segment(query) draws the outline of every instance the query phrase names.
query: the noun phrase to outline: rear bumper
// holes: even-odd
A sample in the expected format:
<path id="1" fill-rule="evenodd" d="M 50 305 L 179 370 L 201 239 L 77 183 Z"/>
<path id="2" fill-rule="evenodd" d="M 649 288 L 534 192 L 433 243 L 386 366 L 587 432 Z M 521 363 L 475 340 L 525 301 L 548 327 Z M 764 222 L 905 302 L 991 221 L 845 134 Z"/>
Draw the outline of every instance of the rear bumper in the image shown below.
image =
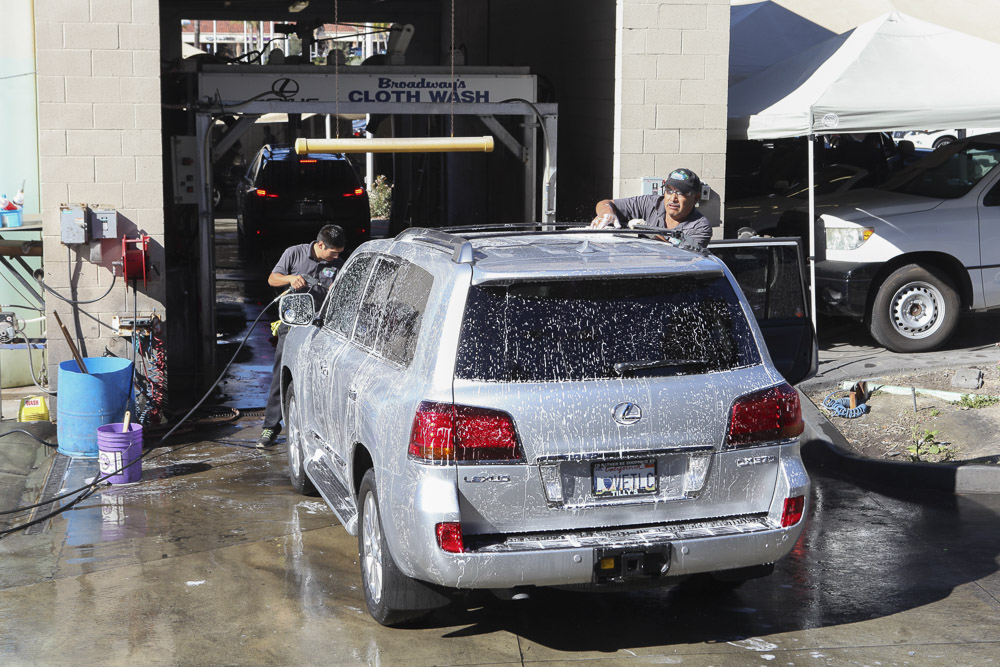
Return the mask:
<path id="1" fill-rule="evenodd" d="M 666 578 L 747 567 L 775 562 L 789 553 L 803 529 L 803 521 L 789 528 L 775 527 L 764 515 L 703 522 L 577 534 L 508 536 L 502 541 L 480 546 L 462 554 L 441 554 L 434 567 L 417 574 L 418 578 L 456 588 L 506 588 L 528 585 L 542 586 L 618 584 L 644 581 L 650 585 Z M 609 569 L 600 568 L 600 561 L 606 558 L 616 559 Z"/>
<path id="2" fill-rule="evenodd" d="M 817 309 L 824 314 L 848 317 L 862 321 L 867 315 L 868 294 L 874 277 L 881 264 L 826 261 L 819 261 L 816 266 L 817 300 Z"/>
<path id="3" fill-rule="evenodd" d="M 441 522 L 462 522 L 453 471 L 421 466 L 413 485 L 400 490 L 410 501 L 401 505 L 382 495 L 388 507 L 406 507 L 386 528 L 390 551 L 401 570 L 412 578 L 452 588 L 473 589 L 525 586 L 583 586 L 625 583 L 652 586 L 674 577 L 772 564 L 789 553 L 801 533 L 808 513 L 809 479 L 799 457 L 797 444 L 782 449 L 779 472 L 767 512 L 735 516 L 693 519 L 631 526 L 464 536 L 464 553 L 445 553 L 435 541 L 435 526 Z M 785 497 L 806 496 L 803 520 L 785 529 L 780 524 Z M 612 571 L 598 566 L 607 557 L 615 560 Z"/>

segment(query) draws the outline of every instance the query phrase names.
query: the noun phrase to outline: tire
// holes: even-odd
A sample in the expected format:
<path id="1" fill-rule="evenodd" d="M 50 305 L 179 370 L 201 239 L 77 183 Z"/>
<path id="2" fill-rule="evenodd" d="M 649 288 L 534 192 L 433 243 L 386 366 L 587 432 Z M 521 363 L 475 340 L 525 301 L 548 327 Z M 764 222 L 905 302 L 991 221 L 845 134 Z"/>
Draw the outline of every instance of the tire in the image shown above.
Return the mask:
<path id="1" fill-rule="evenodd" d="M 411 599 L 419 584 L 399 571 L 388 549 L 381 520 L 374 470 L 370 469 L 364 473 L 358 496 L 359 520 L 358 534 L 359 560 L 366 606 L 371 616 L 381 625 L 394 626 L 413 621 L 429 614 L 430 608 L 413 609 L 400 607 L 397 601 Z"/>
<path id="2" fill-rule="evenodd" d="M 292 487 L 300 494 L 311 496 L 317 496 L 318 492 L 307 476 L 304 469 L 304 462 L 303 437 L 299 412 L 298 403 L 291 384 L 288 389 L 288 396 L 286 405 L 287 445 L 289 472 L 289 476 Z"/>
<path id="3" fill-rule="evenodd" d="M 941 137 L 933 142 L 932 147 L 935 149 L 953 143 L 956 139 L 950 136 Z"/>
<path id="4" fill-rule="evenodd" d="M 950 279 L 938 269 L 911 264 L 901 267 L 888 276 L 878 288 L 869 317 L 869 327 L 872 337 L 880 344 L 892 351 L 901 353 L 930 351 L 942 346 L 954 332 L 958 323 L 960 303 L 958 294 Z"/>

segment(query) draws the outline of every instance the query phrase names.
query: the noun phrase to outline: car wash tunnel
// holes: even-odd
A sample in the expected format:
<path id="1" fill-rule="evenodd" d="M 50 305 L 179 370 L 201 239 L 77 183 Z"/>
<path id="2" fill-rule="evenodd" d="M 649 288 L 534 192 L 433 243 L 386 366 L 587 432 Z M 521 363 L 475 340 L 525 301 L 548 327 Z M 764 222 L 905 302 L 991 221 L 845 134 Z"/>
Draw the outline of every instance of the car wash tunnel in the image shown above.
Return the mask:
<path id="1" fill-rule="evenodd" d="M 324 225 L 337 224 L 346 234 L 335 270 L 365 241 L 395 236 L 407 228 L 556 221 L 560 101 L 570 102 L 569 134 L 561 137 L 568 181 L 560 204 L 568 217 L 585 219 L 594 191 L 610 189 L 613 91 L 613 7 L 595 13 L 556 43 L 546 38 L 554 21 L 568 22 L 561 7 L 533 10 L 538 21 L 522 22 L 523 8 L 451 2 L 217 0 L 212 2 L 144 2 L 119 15 L 104 7 L 76 15 L 38 9 L 28 33 L 62 21 L 106 22 L 110 29 L 91 39 L 88 64 L 57 69 L 73 93 L 49 96 L 43 36 L 39 35 L 39 108 L 31 112 L 39 137 L 39 177 L 22 182 L 0 229 L 0 371 L 4 443 L 19 447 L 13 482 L 4 491 L 2 536 L 43 532 L 56 517 L 94 502 L 100 488 L 135 484 L 198 468 L 174 463 L 159 471 L 149 462 L 204 428 L 229 429 L 226 447 L 253 449 L 263 425 L 278 342 L 277 290 L 267 280 L 286 247 L 315 241 Z M 66 114 L 79 97 L 87 108 L 78 128 Z M 67 27 L 66 49 L 86 30 Z"/>
<path id="2" fill-rule="evenodd" d="M 368 239 L 395 235 L 406 228 L 555 220 L 560 101 L 555 82 L 565 78 L 565 100 L 592 99 L 570 115 L 574 135 L 562 139 L 570 166 L 566 210 L 583 219 L 596 178 L 610 178 L 611 127 L 595 130 L 592 121 L 610 114 L 612 77 L 583 91 L 581 61 L 607 76 L 613 56 L 611 35 L 575 65 L 532 36 L 542 25 L 520 26 L 519 11 L 438 1 L 417 2 L 221 0 L 217 2 L 149 2 L 126 17 L 111 43 L 95 45 L 87 73 L 118 90 L 103 103 L 99 88 L 87 92 L 90 130 L 59 129 L 65 142 L 87 141 L 87 163 L 68 142 L 61 185 L 27 178 L 27 204 L 5 216 L 0 269 L 4 274 L 0 331 L 5 389 L 37 385 L 28 414 L 59 414 L 58 385 L 84 359 L 119 358 L 132 364 L 126 400 L 93 411 L 123 413 L 127 403 L 133 421 L 146 427 L 171 424 L 208 392 L 204 405 L 261 408 L 262 398 L 233 401 L 225 391 L 235 383 L 220 377 L 232 349 L 273 295 L 266 278 L 284 247 L 312 239 L 323 224 L 340 224 L 349 237 L 343 258 Z M 321 155 L 293 151 L 298 139 L 380 141 L 380 149 L 345 145 Z M 268 365 L 267 351 L 254 348 L 255 330 L 229 372 L 252 374 Z M 488 138 L 492 149 L 470 152 L 453 142 Z M 263 334 L 275 318 L 274 306 L 258 325 Z M 566 49 L 587 40 L 586 30 L 566 41 Z M 549 64 L 534 72 L 540 49 Z M 128 73 L 138 81 L 111 82 Z M 88 179 L 104 186 L 79 186 Z"/>

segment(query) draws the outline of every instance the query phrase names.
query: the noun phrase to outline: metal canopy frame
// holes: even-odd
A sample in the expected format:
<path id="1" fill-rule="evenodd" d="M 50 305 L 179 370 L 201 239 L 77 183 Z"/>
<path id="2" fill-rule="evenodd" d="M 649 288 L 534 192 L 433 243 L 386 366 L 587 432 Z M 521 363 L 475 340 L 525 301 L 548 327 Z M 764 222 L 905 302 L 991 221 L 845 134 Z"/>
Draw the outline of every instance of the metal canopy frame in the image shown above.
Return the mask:
<path id="1" fill-rule="evenodd" d="M 214 366 L 216 341 L 214 333 L 216 291 L 213 277 L 215 268 L 214 246 L 215 240 L 212 204 L 212 154 L 220 155 L 251 127 L 257 117 L 269 113 L 366 114 L 403 115 L 476 116 L 524 165 L 525 221 L 533 221 L 537 216 L 536 184 L 538 175 L 536 129 L 541 129 L 543 138 L 543 208 L 541 216 L 544 222 L 555 222 L 556 197 L 558 105 L 554 103 L 533 103 L 522 98 L 499 102 L 450 103 L 446 102 L 392 102 L 378 103 L 286 98 L 237 100 L 221 99 L 218 90 L 202 90 L 199 78 L 199 98 L 194 105 L 196 144 L 201 154 L 198 165 L 201 187 L 198 194 L 199 242 L 201 248 L 199 268 L 203 280 L 199 280 L 200 320 L 206 328 L 202 332 L 202 358 Z M 251 68 L 274 78 L 289 76 L 335 90 L 337 72 L 319 71 L 313 66 Z M 350 68 L 350 72 L 358 72 L 442 75 L 442 67 L 414 68 L 380 67 L 376 68 Z M 225 115 L 244 115 L 212 146 L 212 124 L 216 118 Z M 526 73 L 526 68 L 462 68 L 458 75 L 474 74 L 497 75 Z M 524 119 L 522 136 L 520 141 L 503 127 L 495 116 L 520 116 Z M 202 71 L 217 74 L 240 76 L 248 73 L 249 67 L 206 67 Z"/>

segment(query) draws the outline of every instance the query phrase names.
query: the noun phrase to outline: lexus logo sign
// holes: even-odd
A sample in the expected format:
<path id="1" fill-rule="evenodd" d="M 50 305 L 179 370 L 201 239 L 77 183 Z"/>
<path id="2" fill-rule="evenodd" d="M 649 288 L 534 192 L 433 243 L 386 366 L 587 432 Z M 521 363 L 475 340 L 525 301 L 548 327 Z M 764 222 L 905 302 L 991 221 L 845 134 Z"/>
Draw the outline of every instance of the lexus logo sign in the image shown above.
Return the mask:
<path id="1" fill-rule="evenodd" d="M 282 98 L 286 98 L 294 97 L 299 91 L 299 84 L 294 79 L 286 78 L 281 78 L 274 81 L 271 88 L 271 92 Z"/>
<path id="2" fill-rule="evenodd" d="M 630 425 L 640 420 L 642 415 L 641 409 L 637 404 L 629 402 L 625 402 L 619 404 L 614 407 L 612 412 L 614 420 L 618 423 L 624 425 Z"/>

